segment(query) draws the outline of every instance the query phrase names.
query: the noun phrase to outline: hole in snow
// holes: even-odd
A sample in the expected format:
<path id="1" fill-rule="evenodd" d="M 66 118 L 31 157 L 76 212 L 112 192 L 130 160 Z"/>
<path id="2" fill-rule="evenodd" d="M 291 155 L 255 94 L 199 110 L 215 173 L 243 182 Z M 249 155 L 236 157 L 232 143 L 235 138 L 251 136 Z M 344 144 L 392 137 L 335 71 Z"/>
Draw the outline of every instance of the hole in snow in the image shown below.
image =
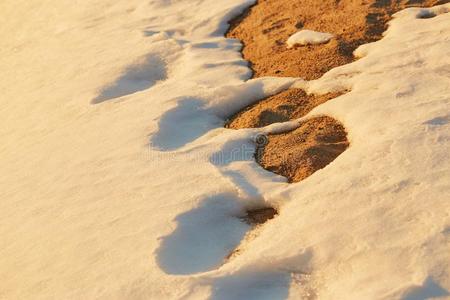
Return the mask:
<path id="1" fill-rule="evenodd" d="M 308 177 L 318 170 L 325 167 L 346 150 L 349 144 L 344 127 L 337 121 L 329 117 L 318 117 L 304 122 L 296 129 L 290 132 L 265 136 L 259 136 L 260 140 L 256 140 L 257 146 L 255 157 L 256 161 L 265 169 L 288 178 L 289 182 L 298 182 Z M 288 89 L 288 90 L 267 98 L 244 109 L 230 118 L 224 127 L 235 129 L 261 127 L 276 123 L 297 119 L 304 116 L 315 107 L 331 99 L 342 95 L 344 92 L 321 95 L 307 95 L 302 89 Z"/>
<path id="2" fill-rule="evenodd" d="M 347 134 L 343 125 L 331 117 L 324 116 L 318 117 L 302 122 L 298 128 L 289 132 L 269 135 L 266 144 L 258 145 L 256 159 L 259 164 L 265 169 L 288 178 L 289 182 L 298 182 L 310 176 L 320 169 L 324 168 L 333 161 L 348 148 L 349 144 L 347 138 Z"/>
<path id="3" fill-rule="evenodd" d="M 263 224 L 269 220 L 274 218 L 278 215 L 278 211 L 275 208 L 271 207 L 267 207 L 263 208 L 253 209 L 251 210 L 247 210 L 246 215 L 242 219 L 247 223 L 251 225 L 258 225 Z"/>
<path id="4" fill-rule="evenodd" d="M 435 17 L 437 15 L 433 12 L 428 10 L 421 10 L 417 15 L 416 17 L 419 19 L 426 19 Z"/>
<path id="5" fill-rule="evenodd" d="M 259 228 L 255 226 L 261 225 L 274 218 L 279 214 L 275 208 L 271 207 L 265 207 L 261 208 L 251 209 L 246 210 L 246 215 L 240 218 L 240 219 L 247 224 L 252 226 L 256 229 Z M 226 256 L 225 261 L 226 262 L 239 255 L 242 251 L 241 245 L 234 249 Z M 254 231 L 249 231 L 247 234 L 247 240 L 255 237 Z"/>

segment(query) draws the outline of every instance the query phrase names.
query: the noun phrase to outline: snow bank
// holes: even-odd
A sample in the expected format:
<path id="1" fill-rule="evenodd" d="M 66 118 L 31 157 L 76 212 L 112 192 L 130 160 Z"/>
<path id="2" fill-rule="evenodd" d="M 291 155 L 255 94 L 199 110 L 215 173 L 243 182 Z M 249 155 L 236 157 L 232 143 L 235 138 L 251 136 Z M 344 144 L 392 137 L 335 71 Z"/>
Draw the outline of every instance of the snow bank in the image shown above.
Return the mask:
<path id="1" fill-rule="evenodd" d="M 317 31 L 307 30 L 301 30 L 294 34 L 289 37 L 287 41 L 288 48 L 292 48 L 296 45 L 310 45 L 326 43 L 331 39 L 333 38 L 333 35 L 329 33 L 315 32 Z"/>
<path id="2" fill-rule="evenodd" d="M 8 1 L 0 2 L 1 102 L 0 190 L 2 194 L 0 226 L 0 299 L 240 299 L 265 298 L 275 299 L 316 297 L 320 299 L 411 299 L 448 296 L 450 289 L 449 163 L 450 49 L 449 4 L 430 10 L 436 17 L 423 19 L 421 10 L 409 9 L 397 14 L 383 40 L 364 47 L 358 62 L 330 71 L 319 80 L 308 82 L 276 78 L 248 80 L 251 73 L 239 52 L 240 42 L 223 38 L 227 20 L 254 2 L 241 0 L 169 1 L 88 0 Z M 343 123 L 348 131 L 352 146 L 331 164 L 301 183 L 288 185 L 285 179 L 260 168 L 253 160 L 254 138 L 258 133 L 284 130 L 295 126 L 295 121 L 260 129 L 230 130 L 222 128 L 227 115 L 295 83 L 315 93 L 349 88 L 353 91 L 321 106 L 307 115 L 329 114 Z M 239 219 L 246 209 L 268 204 L 278 207 L 281 214 L 253 233 Z M 240 253 L 228 262 L 226 253 L 239 244 Z"/>

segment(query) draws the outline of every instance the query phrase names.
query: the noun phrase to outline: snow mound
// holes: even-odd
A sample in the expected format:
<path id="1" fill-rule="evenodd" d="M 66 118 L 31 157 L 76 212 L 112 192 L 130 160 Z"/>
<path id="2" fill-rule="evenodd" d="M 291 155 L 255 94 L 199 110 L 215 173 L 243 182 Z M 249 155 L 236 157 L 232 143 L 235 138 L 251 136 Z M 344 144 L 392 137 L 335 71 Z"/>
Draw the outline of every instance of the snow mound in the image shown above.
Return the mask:
<path id="1" fill-rule="evenodd" d="M 304 45 L 319 44 L 326 43 L 331 39 L 333 38 L 333 35 L 329 33 L 315 32 L 317 31 L 307 30 L 301 30 L 294 34 L 289 37 L 287 41 L 288 48 L 292 48 L 296 45 Z"/>

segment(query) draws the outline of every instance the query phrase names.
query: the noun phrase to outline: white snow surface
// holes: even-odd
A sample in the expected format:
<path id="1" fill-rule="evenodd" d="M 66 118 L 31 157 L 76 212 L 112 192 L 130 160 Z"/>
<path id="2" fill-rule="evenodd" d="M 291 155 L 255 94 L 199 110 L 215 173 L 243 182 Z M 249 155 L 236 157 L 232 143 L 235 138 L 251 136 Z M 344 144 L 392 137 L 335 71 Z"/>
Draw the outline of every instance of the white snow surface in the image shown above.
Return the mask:
<path id="1" fill-rule="evenodd" d="M 325 33 L 309 30 L 300 30 L 294 34 L 289 37 L 287 41 L 288 48 L 294 47 L 296 45 L 310 45 L 327 43 L 329 40 L 333 38 L 333 35 L 329 33 Z"/>
<path id="2" fill-rule="evenodd" d="M 171 0 L 145 1 L 123 0 L 53 0 L 31 1 L 4 0 L 0 2 L 0 91 L 0 139 L 1 190 L 0 229 L 0 299 L 409 299 L 449 298 L 450 288 L 450 21 L 449 4 L 426 10 L 410 8 L 397 14 L 382 40 L 357 49 L 360 60 L 332 70 L 319 79 L 309 82 L 294 78 L 265 78 L 249 80 L 251 73 L 240 53 L 241 42 L 223 37 L 229 19 L 254 2 L 241 0 Z M 285 179 L 263 170 L 252 160 L 255 134 L 283 131 L 298 125 L 296 121 L 255 129 L 233 131 L 222 128 L 226 118 L 243 107 L 292 85 L 317 93 L 348 89 L 352 91 L 316 108 L 305 119 L 326 113 L 342 122 L 348 131 L 351 147 L 328 166 L 300 183 L 288 184 Z M 246 208 L 274 205 L 280 209 L 280 215 L 252 233 L 239 218 Z M 227 262 L 224 258 L 239 244 L 240 254 Z"/>

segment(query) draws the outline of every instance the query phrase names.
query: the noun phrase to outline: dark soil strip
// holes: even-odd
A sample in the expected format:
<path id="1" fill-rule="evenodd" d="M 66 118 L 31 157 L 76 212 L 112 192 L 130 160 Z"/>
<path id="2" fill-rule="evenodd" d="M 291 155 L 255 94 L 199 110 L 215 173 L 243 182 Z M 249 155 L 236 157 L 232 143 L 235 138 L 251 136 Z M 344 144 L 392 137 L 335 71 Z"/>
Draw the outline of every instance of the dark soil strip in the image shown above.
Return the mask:
<path id="1" fill-rule="evenodd" d="M 250 209 L 246 211 L 246 215 L 240 218 L 244 222 L 250 225 L 254 228 L 265 223 L 270 220 L 274 218 L 278 215 L 278 211 L 272 207 L 262 207 L 264 208 Z M 230 252 L 225 258 L 224 264 L 230 260 L 237 255 L 241 254 L 242 248 L 238 247 Z"/>
<path id="2" fill-rule="evenodd" d="M 307 95 L 302 89 L 289 89 L 287 90 L 275 95 L 264 99 L 257 103 L 246 108 L 230 118 L 230 119 L 224 127 L 233 129 L 248 128 L 254 128 L 263 127 L 275 123 L 288 121 L 302 117 L 311 111 L 315 107 L 329 100 L 337 97 L 343 93 L 330 93 L 323 95 Z"/>
<path id="3" fill-rule="evenodd" d="M 248 210 L 245 217 L 243 217 L 243 220 L 247 223 L 251 225 L 258 225 L 263 224 L 269 220 L 274 218 L 278 214 L 277 210 L 271 207 L 267 207 L 265 208 L 261 208 L 252 210 Z"/>

